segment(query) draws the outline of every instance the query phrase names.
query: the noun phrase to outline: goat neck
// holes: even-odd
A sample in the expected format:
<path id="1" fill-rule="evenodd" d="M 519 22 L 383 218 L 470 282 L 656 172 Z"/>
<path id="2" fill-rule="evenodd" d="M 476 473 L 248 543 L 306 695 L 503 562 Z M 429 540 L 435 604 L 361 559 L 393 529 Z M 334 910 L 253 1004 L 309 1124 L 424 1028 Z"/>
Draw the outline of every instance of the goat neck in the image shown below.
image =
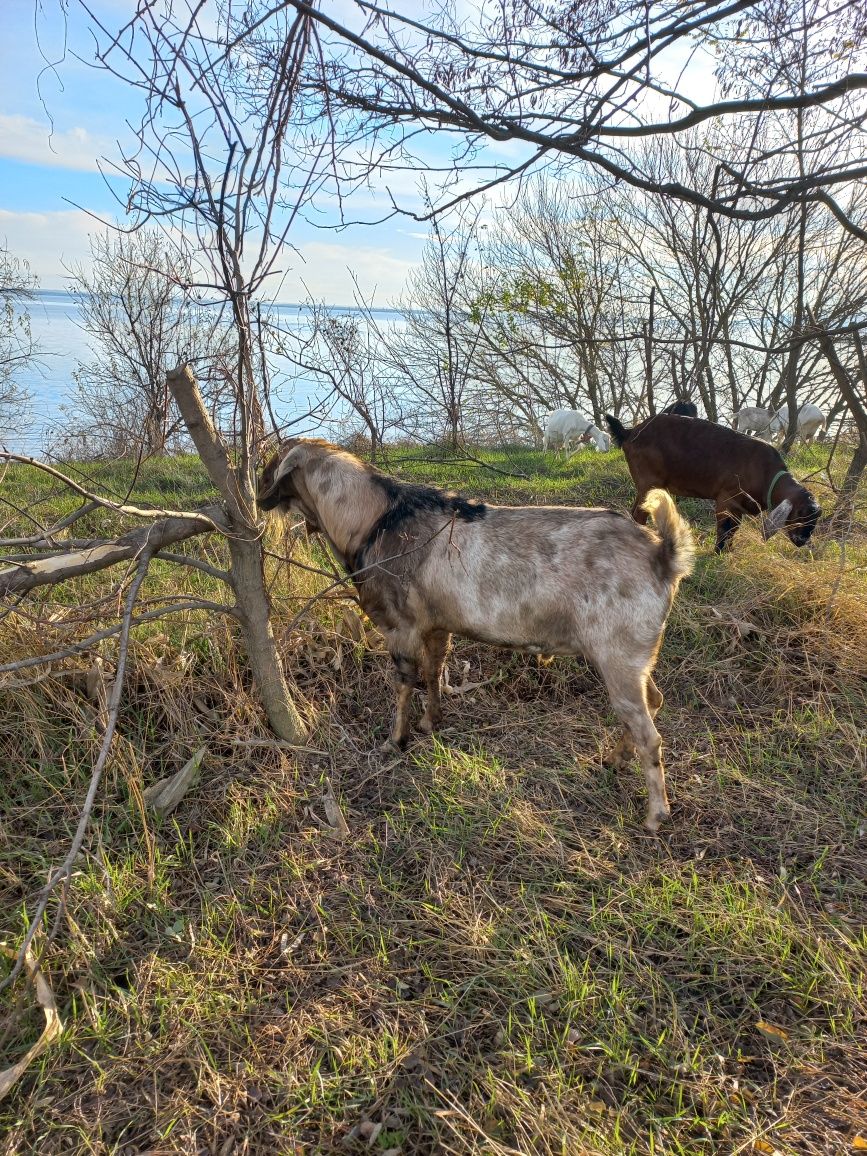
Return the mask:
<path id="1" fill-rule="evenodd" d="M 344 564 L 355 556 L 368 538 L 373 527 L 385 511 L 387 501 L 380 489 L 372 482 L 370 472 L 363 462 L 348 453 L 341 451 L 330 451 L 312 455 L 298 482 L 306 489 L 320 529 L 327 537 Z"/>
<path id="2" fill-rule="evenodd" d="M 343 564 L 355 556 L 387 506 L 387 496 L 373 483 L 371 469 L 351 454 L 321 439 L 292 439 L 286 443 L 265 467 L 259 486 L 259 503 L 264 510 L 293 510 L 302 514 L 310 530 L 324 532 Z"/>

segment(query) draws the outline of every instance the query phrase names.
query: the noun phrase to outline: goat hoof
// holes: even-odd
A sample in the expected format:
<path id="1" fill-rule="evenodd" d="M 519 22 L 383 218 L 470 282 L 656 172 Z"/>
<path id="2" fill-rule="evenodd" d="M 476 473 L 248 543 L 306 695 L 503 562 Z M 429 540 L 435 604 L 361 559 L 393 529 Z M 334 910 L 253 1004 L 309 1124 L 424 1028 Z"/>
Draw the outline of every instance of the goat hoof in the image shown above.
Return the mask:
<path id="1" fill-rule="evenodd" d="M 656 811 L 648 812 L 644 825 L 646 830 L 653 835 L 657 834 L 661 824 L 670 818 L 670 809 L 660 809 Z"/>
<path id="2" fill-rule="evenodd" d="M 389 737 L 386 741 L 382 743 L 379 749 L 381 753 L 388 754 L 402 753 L 405 750 L 409 740 L 405 738 L 398 740 Z"/>
<path id="3" fill-rule="evenodd" d="M 440 720 L 423 715 L 418 723 L 418 730 L 425 735 L 431 735 L 436 728 Z"/>

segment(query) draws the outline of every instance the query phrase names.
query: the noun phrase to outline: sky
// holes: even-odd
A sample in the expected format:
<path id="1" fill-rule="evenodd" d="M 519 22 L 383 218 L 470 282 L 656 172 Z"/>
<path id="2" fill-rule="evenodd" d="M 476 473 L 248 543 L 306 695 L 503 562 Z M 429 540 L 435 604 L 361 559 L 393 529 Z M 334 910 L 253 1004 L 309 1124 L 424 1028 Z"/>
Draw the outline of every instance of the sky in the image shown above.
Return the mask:
<path id="1" fill-rule="evenodd" d="M 103 231 L 105 221 L 122 220 L 126 186 L 118 179 L 106 178 L 107 164 L 132 137 L 126 121 L 135 122 L 142 112 L 136 90 L 87 63 L 93 57 L 93 45 L 77 3 L 69 4 L 68 25 L 62 17 L 62 0 L 0 0 L 0 240 L 15 256 L 26 259 L 44 289 L 66 289 L 72 266 L 90 264 L 89 235 Z M 337 305 L 353 304 L 356 280 L 367 303 L 381 308 L 393 305 L 402 294 L 408 273 L 420 260 L 428 226 L 403 215 L 378 224 L 355 225 L 340 229 L 335 203 L 327 197 L 317 200 L 317 224 L 298 219 L 289 236 L 293 247 L 283 251 L 268 297 L 283 302 L 319 301 Z M 352 199 L 349 211 L 352 218 L 370 221 L 385 215 L 389 202 L 381 191 L 362 189 Z M 119 28 L 135 9 L 135 0 L 90 0 L 108 28 Z M 420 205 L 418 179 L 414 172 L 390 174 L 389 183 L 402 204 Z M 522 161 L 523 145 L 505 144 L 488 147 L 497 160 Z M 449 165 L 449 142 L 444 139 L 431 142 L 427 157 L 436 165 Z M 705 90 L 713 84 L 709 68 L 690 68 L 690 87 Z M 335 15 L 352 8 L 351 0 L 330 0 Z M 509 198 L 509 189 L 500 189 L 493 200 Z"/>
<path id="2" fill-rule="evenodd" d="M 74 4 L 65 30 L 58 0 L 0 0 L 0 240 L 15 256 L 26 259 L 43 289 L 67 288 L 70 266 L 90 264 L 89 234 L 103 232 L 103 222 L 122 218 L 125 185 L 117 179 L 107 181 L 100 170 L 101 159 L 117 156 L 117 142 L 131 139 L 125 120 L 134 121 L 140 112 L 136 94 L 114 78 L 73 58 L 70 47 L 87 59 L 93 52 Z M 408 272 L 420 259 L 427 227 L 406 217 L 375 225 L 357 225 L 341 231 L 297 221 L 290 238 L 297 252 L 287 250 L 270 295 L 278 301 L 295 302 L 312 299 L 340 305 L 354 303 L 354 276 L 369 302 L 381 308 L 393 304 L 402 292 Z M 122 23 L 135 7 L 133 0 L 99 0 L 109 26 Z M 357 215 L 381 216 L 385 201 L 373 208 L 368 194 Z M 325 226 L 338 223 L 332 207 L 324 203 L 321 218 Z M 415 198 L 415 180 L 411 173 L 402 175 L 403 190 Z"/>

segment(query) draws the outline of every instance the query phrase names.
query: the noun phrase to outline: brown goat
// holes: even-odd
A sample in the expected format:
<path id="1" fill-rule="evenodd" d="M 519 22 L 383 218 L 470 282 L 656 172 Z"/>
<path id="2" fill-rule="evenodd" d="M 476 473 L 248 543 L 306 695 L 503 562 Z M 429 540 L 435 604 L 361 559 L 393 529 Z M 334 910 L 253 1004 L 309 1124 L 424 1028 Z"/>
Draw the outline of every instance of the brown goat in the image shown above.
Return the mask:
<path id="1" fill-rule="evenodd" d="M 363 608 L 383 634 L 398 677 L 396 721 L 387 747 L 403 748 L 410 734 L 410 698 L 422 673 L 427 690 L 427 706 L 419 728 L 429 734 L 440 721 L 440 680 L 451 634 L 538 654 L 584 655 L 598 667 L 625 732 L 610 757 L 613 765 L 623 768 L 637 745 L 650 797 L 646 825 L 653 832 L 669 813 L 659 737 L 653 720 L 663 701 L 651 675 L 674 594 L 682 577 L 691 571 L 694 554 L 691 532 L 670 498 L 662 490 L 645 497 L 659 533 L 641 528 L 621 514 L 601 509 L 561 507 L 493 507 L 430 487 L 396 481 L 326 441 L 297 439 L 286 442 L 265 467 L 259 483 L 259 504 L 264 510 L 300 511 L 311 529 L 323 532 L 353 579 Z"/>
<path id="2" fill-rule="evenodd" d="M 622 448 L 637 492 L 632 515 L 642 525 L 648 518 L 642 507 L 649 490 L 659 486 L 678 496 L 712 499 L 715 503 L 717 524 L 716 553 L 728 548 L 743 516 L 770 511 L 763 524 L 767 538 L 783 528 L 794 545 L 801 547 L 808 541 L 822 512 L 811 494 L 792 477 L 778 451 L 768 444 L 704 420 L 671 415 L 656 415 L 628 431 L 615 417 L 605 415 L 615 443 Z"/>

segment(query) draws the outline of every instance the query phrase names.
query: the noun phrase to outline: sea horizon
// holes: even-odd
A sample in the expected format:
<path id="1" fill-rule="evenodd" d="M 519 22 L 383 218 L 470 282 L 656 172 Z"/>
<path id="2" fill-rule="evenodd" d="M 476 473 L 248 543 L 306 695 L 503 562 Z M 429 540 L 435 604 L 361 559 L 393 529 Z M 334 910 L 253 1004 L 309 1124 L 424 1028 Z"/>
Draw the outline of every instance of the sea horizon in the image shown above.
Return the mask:
<path id="1" fill-rule="evenodd" d="M 35 352 L 32 361 L 17 372 L 13 379 L 30 398 L 25 418 L 14 427 L 4 425 L 0 417 L 0 445 L 13 452 L 34 456 L 40 453 L 56 434 L 75 421 L 76 414 L 74 373 L 81 364 L 99 357 L 99 351 L 82 325 L 75 295 L 67 289 L 35 289 L 20 310 L 28 313 Z M 310 408 L 316 396 L 317 382 L 296 372 L 288 374 L 292 382 L 290 401 L 279 406 L 279 416 L 287 421 Z M 285 318 L 294 315 L 302 321 L 317 305 L 313 303 L 271 303 L 261 302 L 262 306 Z M 327 305 L 326 309 L 343 316 L 368 312 L 355 306 Z M 368 310 L 379 318 L 400 320 L 401 314 L 393 309 L 381 307 Z M 323 419 L 314 428 L 327 432 L 335 430 L 335 422 Z"/>

